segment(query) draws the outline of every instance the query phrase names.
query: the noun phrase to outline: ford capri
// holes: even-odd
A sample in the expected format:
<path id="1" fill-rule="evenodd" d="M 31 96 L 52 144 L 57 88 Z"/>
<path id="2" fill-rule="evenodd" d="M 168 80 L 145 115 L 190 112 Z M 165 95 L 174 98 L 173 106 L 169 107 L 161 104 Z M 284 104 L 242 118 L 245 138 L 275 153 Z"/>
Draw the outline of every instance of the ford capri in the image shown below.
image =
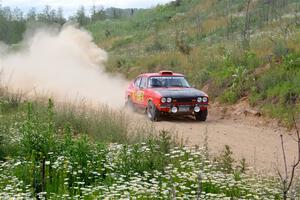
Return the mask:
<path id="1" fill-rule="evenodd" d="M 208 105 L 209 99 L 207 94 L 190 86 L 184 75 L 170 71 L 161 71 L 158 73 L 147 73 L 137 76 L 129 85 L 126 91 L 126 106 L 135 110 L 138 109 L 143 109 L 147 113 L 147 117 L 152 121 L 156 121 L 165 115 L 193 115 L 197 121 L 206 121 L 208 113 Z"/>

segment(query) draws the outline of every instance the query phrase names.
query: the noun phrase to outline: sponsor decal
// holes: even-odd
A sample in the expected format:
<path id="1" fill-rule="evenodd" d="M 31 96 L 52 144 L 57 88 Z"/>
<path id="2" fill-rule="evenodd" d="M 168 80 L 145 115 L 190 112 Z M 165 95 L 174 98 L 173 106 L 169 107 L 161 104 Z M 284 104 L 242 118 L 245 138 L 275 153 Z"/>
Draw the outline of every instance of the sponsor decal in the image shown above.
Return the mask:
<path id="1" fill-rule="evenodd" d="M 137 91 L 135 94 L 135 98 L 137 102 L 141 103 L 144 102 L 144 91 Z"/>

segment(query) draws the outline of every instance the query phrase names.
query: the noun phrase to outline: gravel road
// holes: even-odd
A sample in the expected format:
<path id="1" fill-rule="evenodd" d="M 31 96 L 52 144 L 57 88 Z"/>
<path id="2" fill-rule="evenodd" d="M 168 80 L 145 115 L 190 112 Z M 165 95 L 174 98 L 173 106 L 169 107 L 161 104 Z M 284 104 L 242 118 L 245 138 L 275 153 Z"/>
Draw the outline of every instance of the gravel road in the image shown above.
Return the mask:
<path id="1" fill-rule="evenodd" d="M 295 131 L 289 131 L 276 123 L 268 121 L 260 117 L 238 115 L 233 117 L 229 116 L 219 115 L 220 111 L 216 111 L 216 109 L 211 109 L 211 111 L 206 122 L 198 122 L 190 117 L 169 117 L 152 124 L 156 129 L 161 130 L 163 129 L 168 130 L 186 144 L 203 146 L 206 137 L 207 137 L 209 150 L 211 154 L 217 155 L 223 150 L 225 145 L 229 145 L 234 153 L 234 157 L 237 159 L 245 158 L 248 164 L 253 168 L 259 170 L 265 170 L 269 171 L 274 169 L 275 167 L 282 166 L 282 153 L 280 135 L 282 134 L 284 139 L 285 151 L 286 151 L 288 163 L 292 164 L 297 155 L 297 144 L 295 141 Z M 141 123 L 150 123 L 144 114 L 135 114 L 134 118 Z"/>

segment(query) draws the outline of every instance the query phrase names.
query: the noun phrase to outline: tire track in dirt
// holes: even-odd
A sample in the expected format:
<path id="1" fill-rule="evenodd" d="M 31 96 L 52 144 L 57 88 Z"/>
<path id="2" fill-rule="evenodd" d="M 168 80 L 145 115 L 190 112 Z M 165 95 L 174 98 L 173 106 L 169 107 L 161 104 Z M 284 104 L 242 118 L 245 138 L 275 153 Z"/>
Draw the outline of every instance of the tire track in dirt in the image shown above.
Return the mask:
<path id="1" fill-rule="evenodd" d="M 148 120 L 145 114 L 134 114 L 135 121 L 153 124 L 152 125 L 158 130 L 168 130 L 171 134 L 176 135 L 186 144 L 191 146 L 194 145 L 204 146 L 206 136 L 207 137 L 209 150 L 212 155 L 217 155 L 223 150 L 225 145 L 229 145 L 233 151 L 235 159 L 240 159 L 245 158 L 248 164 L 254 169 L 270 171 L 277 167 L 282 167 L 282 156 L 280 134 L 284 135 L 285 150 L 287 155 L 288 164 L 292 164 L 297 154 L 297 145 L 294 132 L 290 132 L 283 128 L 273 124 L 269 125 L 265 124 L 262 118 L 257 117 L 255 118 L 239 116 L 235 118 L 231 117 L 224 119 L 215 113 L 210 113 L 206 122 L 198 122 L 190 117 L 169 117 L 153 123 Z"/>

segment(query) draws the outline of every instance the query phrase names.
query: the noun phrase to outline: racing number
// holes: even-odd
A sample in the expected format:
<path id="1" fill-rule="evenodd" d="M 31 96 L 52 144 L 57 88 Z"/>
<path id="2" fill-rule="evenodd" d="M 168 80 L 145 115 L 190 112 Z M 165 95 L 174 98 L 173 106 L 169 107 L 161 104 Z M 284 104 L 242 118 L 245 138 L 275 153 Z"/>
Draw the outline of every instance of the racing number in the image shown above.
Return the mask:
<path id="1" fill-rule="evenodd" d="M 139 89 L 136 93 L 135 96 L 136 94 L 136 101 L 139 103 L 143 104 L 144 102 L 144 93 L 145 95 L 144 89 L 148 88 L 147 87 L 147 77 L 143 76 L 145 77 L 142 77 L 139 87 Z"/>
<path id="2" fill-rule="evenodd" d="M 143 103 L 144 101 L 144 91 L 137 91 L 135 94 L 136 101 L 140 103 Z"/>

